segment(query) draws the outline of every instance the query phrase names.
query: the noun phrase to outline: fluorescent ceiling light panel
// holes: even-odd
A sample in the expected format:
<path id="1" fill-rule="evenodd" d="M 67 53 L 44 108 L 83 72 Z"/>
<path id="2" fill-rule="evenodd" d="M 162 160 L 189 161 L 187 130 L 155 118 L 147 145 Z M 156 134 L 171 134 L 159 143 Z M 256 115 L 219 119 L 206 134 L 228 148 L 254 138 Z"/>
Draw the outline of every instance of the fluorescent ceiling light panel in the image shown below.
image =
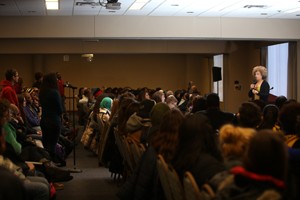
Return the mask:
<path id="1" fill-rule="evenodd" d="M 59 9 L 59 5 L 57 4 L 59 4 L 58 0 L 46 0 L 46 6 L 47 10 L 58 10 Z"/>
<path id="2" fill-rule="evenodd" d="M 139 10 L 143 8 L 149 1 L 150 0 L 136 0 L 129 9 L 132 10 Z"/>

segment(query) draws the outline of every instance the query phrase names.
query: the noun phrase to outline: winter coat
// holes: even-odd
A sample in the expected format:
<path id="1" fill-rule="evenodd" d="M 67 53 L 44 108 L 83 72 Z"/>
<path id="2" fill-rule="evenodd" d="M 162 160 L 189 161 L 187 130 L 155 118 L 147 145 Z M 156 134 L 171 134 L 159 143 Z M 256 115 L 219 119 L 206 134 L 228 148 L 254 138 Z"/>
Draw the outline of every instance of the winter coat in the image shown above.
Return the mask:
<path id="1" fill-rule="evenodd" d="M 232 176 L 227 178 L 232 181 L 227 181 L 226 185 L 216 195 L 215 200 L 253 200 L 260 199 L 264 197 L 263 199 L 282 199 L 282 193 L 285 187 L 284 181 L 271 177 L 273 176 L 267 175 L 255 174 L 255 173 L 248 171 L 242 167 L 234 167 L 231 171 Z"/>

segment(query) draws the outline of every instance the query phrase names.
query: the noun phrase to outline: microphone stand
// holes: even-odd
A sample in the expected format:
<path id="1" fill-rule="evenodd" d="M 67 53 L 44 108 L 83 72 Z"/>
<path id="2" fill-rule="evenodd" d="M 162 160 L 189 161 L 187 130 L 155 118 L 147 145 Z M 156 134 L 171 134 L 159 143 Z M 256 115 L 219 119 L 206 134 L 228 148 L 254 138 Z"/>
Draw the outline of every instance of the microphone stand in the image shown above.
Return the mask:
<path id="1" fill-rule="evenodd" d="M 69 97 L 70 95 L 70 89 L 72 89 L 72 119 L 73 123 L 72 121 L 72 126 L 74 133 L 75 134 L 76 127 L 75 124 L 75 90 L 78 88 L 73 86 L 69 84 L 67 86 L 69 89 Z M 73 169 L 69 169 L 70 172 L 73 173 L 81 173 L 82 171 L 81 169 L 77 169 L 76 166 L 76 143 L 75 141 L 77 136 L 78 135 L 74 135 L 73 142 Z M 69 105 L 69 108 L 70 110 L 70 106 Z M 70 101 L 69 104 L 70 105 Z"/>

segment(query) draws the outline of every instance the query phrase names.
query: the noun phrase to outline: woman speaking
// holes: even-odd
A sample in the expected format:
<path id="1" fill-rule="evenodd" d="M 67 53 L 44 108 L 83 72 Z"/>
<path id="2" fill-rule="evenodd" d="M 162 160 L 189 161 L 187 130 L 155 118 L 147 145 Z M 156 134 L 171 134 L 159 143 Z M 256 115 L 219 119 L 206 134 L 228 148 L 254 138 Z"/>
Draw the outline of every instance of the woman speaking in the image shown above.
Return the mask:
<path id="1" fill-rule="evenodd" d="M 251 100 L 261 100 L 266 103 L 268 103 L 268 99 L 270 88 L 269 83 L 265 80 L 267 76 L 267 69 L 263 66 L 257 66 L 253 68 L 252 73 L 255 79 L 255 81 L 254 83 L 250 85 L 250 90 L 248 94 L 249 97 L 253 99 Z"/>

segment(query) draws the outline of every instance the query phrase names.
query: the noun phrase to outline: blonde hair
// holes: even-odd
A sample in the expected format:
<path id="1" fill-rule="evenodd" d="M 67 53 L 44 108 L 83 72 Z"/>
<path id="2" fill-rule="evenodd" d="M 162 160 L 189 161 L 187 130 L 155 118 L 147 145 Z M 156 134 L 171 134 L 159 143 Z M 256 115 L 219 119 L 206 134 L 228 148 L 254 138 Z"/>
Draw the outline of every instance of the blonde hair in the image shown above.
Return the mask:
<path id="1" fill-rule="evenodd" d="M 261 73 L 262 77 L 262 79 L 265 79 L 267 76 L 267 68 L 263 66 L 255 66 L 252 71 L 252 75 L 255 76 L 255 74 L 257 71 Z"/>
<path id="2" fill-rule="evenodd" d="M 221 149 L 223 153 L 224 158 L 232 157 L 241 158 L 243 157 L 249 142 L 250 138 L 254 136 L 256 134 L 256 130 L 250 128 L 246 128 L 236 127 L 232 125 L 224 125 L 220 130 L 220 137 Z"/>

